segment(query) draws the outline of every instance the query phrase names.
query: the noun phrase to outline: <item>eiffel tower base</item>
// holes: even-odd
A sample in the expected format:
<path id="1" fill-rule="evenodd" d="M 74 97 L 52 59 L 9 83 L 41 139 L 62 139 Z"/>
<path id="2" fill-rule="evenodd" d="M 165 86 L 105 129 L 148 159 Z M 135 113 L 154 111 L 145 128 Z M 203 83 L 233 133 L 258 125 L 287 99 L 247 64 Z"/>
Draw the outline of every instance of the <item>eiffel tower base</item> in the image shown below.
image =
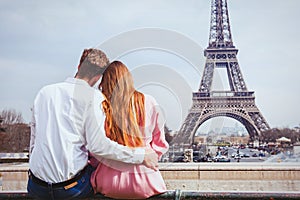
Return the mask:
<path id="1" fill-rule="evenodd" d="M 174 144 L 193 144 L 195 135 L 199 127 L 206 121 L 212 118 L 221 116 L 225 117 L 229 117 L 234 119 L 238 121 L 245 126 L 250 136 L 250 139 L 253 141 L 259 137 L 261 132 L 265 130 L 269 129 L 269 126 L 264 118 L 255 104 L 254 92 L 221 92 L 211 93 L 211 97 L 207 97 L 199 92 L 195 92 L 197 93 L 193 93 L 193 104 L 187 116 L 178 133 L 174 138 L 171 143 Z"/>

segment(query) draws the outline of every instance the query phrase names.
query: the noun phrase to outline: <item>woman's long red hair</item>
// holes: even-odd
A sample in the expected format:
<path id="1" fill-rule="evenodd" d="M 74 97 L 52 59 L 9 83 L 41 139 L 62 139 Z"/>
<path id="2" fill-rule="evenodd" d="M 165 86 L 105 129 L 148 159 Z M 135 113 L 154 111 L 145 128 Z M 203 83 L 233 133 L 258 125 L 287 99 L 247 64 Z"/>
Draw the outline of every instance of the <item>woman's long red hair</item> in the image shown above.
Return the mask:
<path id="1" fill-rule="evenodd" d="M 104 72 L 100 86 L 104 95 L 106 99 L 102 103 L 103 108 L 106 115 L 105 123 L 105 127 L 106 135 L 112 140 L 124 145 L 131 147 L 139 147 L 144 146 L 144 141 L 145 113 L 144 103 L 145 99 L 143 94 L 135 90 L 132 76 L 128 69 L 122 62 L 118 61 L 113 61 Z"/>

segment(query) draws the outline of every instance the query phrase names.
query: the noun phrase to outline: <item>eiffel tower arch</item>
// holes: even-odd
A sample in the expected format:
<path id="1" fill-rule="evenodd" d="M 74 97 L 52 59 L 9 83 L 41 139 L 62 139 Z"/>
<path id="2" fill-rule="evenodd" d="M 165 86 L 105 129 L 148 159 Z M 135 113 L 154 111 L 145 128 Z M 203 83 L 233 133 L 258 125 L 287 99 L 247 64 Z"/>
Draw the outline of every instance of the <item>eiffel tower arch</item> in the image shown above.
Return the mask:
<path id="1" fill-rule="evenodd" d="M 211 16 L 210 27 L 209 44 L 204 53 L 206 60 L 200 86 L 198 91 L 193 93 L 193 103 L 191 108 L 178 133 L 174 138 L 172 142 L 174 144 L 192 144 L 197 130 L 204 122 L 212 118 L 221 116 L 233 118 L 243 124 L 248 132 L 252 141 L 259 136 L 261 132 L 270 128 L 267 122 L 259 110 L 255 103 L 255 98 L 254 91 L 249 91 L 246 86 L 237 58 L 238 51 L 233 44 L 230 26 L 228 11 L 227 0 L 211 0 Z M 212 84 L 215 70 L 219 68 L 226 69 L 228 81 L 230 88 L 229 90 L 215 91 L 212 90 Z"/>

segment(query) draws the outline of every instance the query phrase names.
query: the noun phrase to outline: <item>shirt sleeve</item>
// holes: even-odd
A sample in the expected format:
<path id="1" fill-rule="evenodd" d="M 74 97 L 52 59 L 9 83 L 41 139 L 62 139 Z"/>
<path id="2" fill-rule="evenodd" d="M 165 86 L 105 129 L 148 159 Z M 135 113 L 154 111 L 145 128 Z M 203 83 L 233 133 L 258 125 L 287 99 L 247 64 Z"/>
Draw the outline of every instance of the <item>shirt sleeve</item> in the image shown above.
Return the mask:
<path id="1" fill-rule="evenodd" d="M 151 118 L 153 119 L 154 127 L 152 135 L 152 140 L 150 144 L 152 148 L 158 155 L 159 159 L 161 159 L 161 156 L 168 151 L 169 147 L 169 145 L 165 138 L 164 125 L 165 127 L 165 118 L 162 111 L 161 107 L 158 105 L 154 99 L 153 97 L 152 100 L 152 116 Z"/>
<path id="2" fill-rule="evenodd" d="M 111 140 L 106 136 L 104 128 L 105 115 L 104 114 L 101 107 L 102 98 L 95 98 L 93 102 L 88 106 L 85 116 L 85 133 L 88 150 L 99 160 L 103 158 L 121 161 L 127 163 L 140 164 L 144 161 L 145 149 L 143 148 L 130 148 L 119 144 Z"/>

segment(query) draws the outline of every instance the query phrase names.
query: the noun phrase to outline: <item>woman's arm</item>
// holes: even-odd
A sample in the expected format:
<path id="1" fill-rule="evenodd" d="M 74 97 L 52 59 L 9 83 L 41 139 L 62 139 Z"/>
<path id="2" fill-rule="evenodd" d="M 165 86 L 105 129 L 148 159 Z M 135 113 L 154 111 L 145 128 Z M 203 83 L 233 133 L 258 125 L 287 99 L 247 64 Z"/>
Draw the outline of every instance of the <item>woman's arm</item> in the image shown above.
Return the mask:
<path id="1" fill-rule="evenodd" d="M 164 125 L 165 127 L 165 118 L 161 109 L 154 99 L 152 110 L 153 111 L 152 114 L 151 118 L 155 120 L 152 121 L 153 124 L 154 122 L 154 128 L 152 134 L 152 140 L 150 144 L 152 148 L 158 155 L 159 159 L 160 159 L 162 155 L 168 151 L 169 145 L 165 138 Z"/>

